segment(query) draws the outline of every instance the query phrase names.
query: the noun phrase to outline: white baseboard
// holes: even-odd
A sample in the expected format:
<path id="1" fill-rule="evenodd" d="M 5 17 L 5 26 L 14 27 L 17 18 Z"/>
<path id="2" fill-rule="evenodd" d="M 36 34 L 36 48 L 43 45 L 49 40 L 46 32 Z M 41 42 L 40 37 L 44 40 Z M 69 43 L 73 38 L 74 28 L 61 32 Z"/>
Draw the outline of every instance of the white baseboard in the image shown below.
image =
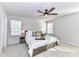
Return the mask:
<path id="1" fill-rule="evenodd" d="M 72 41 L 60 40 L 62 42 L 73 45 L 78 46 L 79 46 L 79 43 L 73 42 Z"/>
<path id="2" fill-rule="evenodd" d="M 11 42 L 7 44 L 12 44 L 19 43 L 19 41 L 15 42 Z"/>

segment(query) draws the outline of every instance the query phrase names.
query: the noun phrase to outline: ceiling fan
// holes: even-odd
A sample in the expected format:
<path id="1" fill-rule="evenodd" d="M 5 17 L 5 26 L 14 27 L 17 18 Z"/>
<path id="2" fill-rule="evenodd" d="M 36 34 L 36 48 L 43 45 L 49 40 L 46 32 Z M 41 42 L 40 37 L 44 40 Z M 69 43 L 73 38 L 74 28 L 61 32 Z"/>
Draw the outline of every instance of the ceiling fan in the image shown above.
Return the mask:
<path id="1" fill-rule="evenodd" d="M 37 12 L 42 13 L 44 14 L 42 14 L 43 16 L 48 15 L 58 15 L 58 13 L 51 13 L 55 8 L 56 7 L 52 7 L 52 8 L 48 10 L 49 9 L 45 9 L 44 11 L 37 10 Z"/>

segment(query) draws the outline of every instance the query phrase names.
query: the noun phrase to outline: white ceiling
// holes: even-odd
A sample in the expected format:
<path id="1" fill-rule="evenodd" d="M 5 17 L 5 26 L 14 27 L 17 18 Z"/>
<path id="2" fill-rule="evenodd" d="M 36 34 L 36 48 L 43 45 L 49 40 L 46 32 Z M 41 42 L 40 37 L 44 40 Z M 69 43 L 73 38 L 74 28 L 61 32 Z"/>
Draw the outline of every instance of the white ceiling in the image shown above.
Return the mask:
<path id="1" fill-rule="evenodd" d="M 60 16 L 65 15 L 70 13 L 77 12 L 79 11 L 79 3 L 75 2 L 76 3 L 72 2 L 74 3 L 70 2 L 5 2 L 1 3 L 4 8 L 5 8 L 6 12 L 10 15 L 21 16 L 23 17 L 34 18 L 34 19 L 37 18 L 35 19 L 39 18 L 37 19 L 42 18 L 40 19 L 45 18 L 41 16 L 39 17 L 38 18 L 39 13 L 35 10 L 41 10 L 50 9 L 51 7 L 55 7 L 56 9 L 52 12 L 54 12 L 58 13 L 57 17 Z M 48 16 L 51 17 L 55 17 L 53 16 Z"/>

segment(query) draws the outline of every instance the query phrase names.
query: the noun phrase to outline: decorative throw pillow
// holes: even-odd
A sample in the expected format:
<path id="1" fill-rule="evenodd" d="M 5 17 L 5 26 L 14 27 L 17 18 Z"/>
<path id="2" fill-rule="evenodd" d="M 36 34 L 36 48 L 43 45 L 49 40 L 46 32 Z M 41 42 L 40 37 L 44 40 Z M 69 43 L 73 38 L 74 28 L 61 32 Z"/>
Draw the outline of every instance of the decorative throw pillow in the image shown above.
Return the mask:
<path id="1" fill-rule="evenodd" d="M 41 31 L 37 31 L 37 36 L 40 37 L 41 37 L 42 32 Z"/>
<path id="2" fill-rule="evenodd" d="M 32 36 L 35 37 L 37 37 L 37 33 L 36 32 L 32 32 Z"/>
<path id="3" fill-rule="evenodd" d="M 35 31 L 37 32 L 32 32 L 32 36 L 35 37 L 41 37 L 41 33 L 43 32 L 40 31 Z"/>

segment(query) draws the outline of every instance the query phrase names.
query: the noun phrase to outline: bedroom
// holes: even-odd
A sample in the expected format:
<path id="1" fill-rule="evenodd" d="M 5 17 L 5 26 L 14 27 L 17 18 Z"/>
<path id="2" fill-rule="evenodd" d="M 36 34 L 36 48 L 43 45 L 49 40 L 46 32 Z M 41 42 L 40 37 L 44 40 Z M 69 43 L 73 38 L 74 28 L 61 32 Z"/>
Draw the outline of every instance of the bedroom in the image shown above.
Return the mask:
<path id="1" fill-rule="evenodd" d="M 78 53 L 79 49 L 78 45 L 79 47 L 79 42 L 78 37 L 79 39 L 78 32 L 79 28 L 78 27 L 79 23 L 78 19 L 79 19 L 78 15 L 79 17 L 79 2 L 71 3 L 73 2 L 64 3 L 66 2 L 39 2 L 41 3 L 37 2 L 19 2 L 21 3 L 15 2 L 14 3 L 8 2 L 0 2 L 0 13 L 1 17 L 0 22 L 0 36 L 1 34 L 0 39 L 1 39 L 0 42 L 0 51 L 1 55 L 0 56 L 5 56 L 7 57 L 12 56 L 16 57 L 17 56 L 27 57 L 29 56 L 28 53 L 24 53 L 28 51 L 24 51 L 27 47 L 25 43 L 23 44 L 18 43 L 20 42 L 20 35 L 17 34 L 20 34 L 22 32 L 26 31 L 24 30 L 31 31 L 41 31 L 47 35 L 49 35 L 51 37 L 55 37 L 59 40 L 59 44 L 53 48 L 53 47 L 35 56 L 38 57 L 42 57 L 40 56 L 44 57 L 48 56 L 49 57 L 57 57 L 62 56 L 60 57 L 66 56 L 64 57 L 69 56 L 79 56 Z M 41 10 L 44 11 L 46 9 L 50 10 L 49 9 L 53 7 L 55 7 L 55 10 L 51 13 L 58 13 L 58 15 L 56 15 L 40 16 L 41 13 L 38 13 L 37 10 Z M 15 23 L 20 23 L 19 27 L 17 31 L 11 31 L 12 29 L 16 29 L 11 27 L 14 27 L 10 25 L 13 25 Z M 13 20 L 13 24 L 12 22 Z M 21 32 L 20 30 L 21 28 Z M 27 36 L 27 33 L 26 34 Z M 56 53 L 57 52 L 59 53 Z"/>

